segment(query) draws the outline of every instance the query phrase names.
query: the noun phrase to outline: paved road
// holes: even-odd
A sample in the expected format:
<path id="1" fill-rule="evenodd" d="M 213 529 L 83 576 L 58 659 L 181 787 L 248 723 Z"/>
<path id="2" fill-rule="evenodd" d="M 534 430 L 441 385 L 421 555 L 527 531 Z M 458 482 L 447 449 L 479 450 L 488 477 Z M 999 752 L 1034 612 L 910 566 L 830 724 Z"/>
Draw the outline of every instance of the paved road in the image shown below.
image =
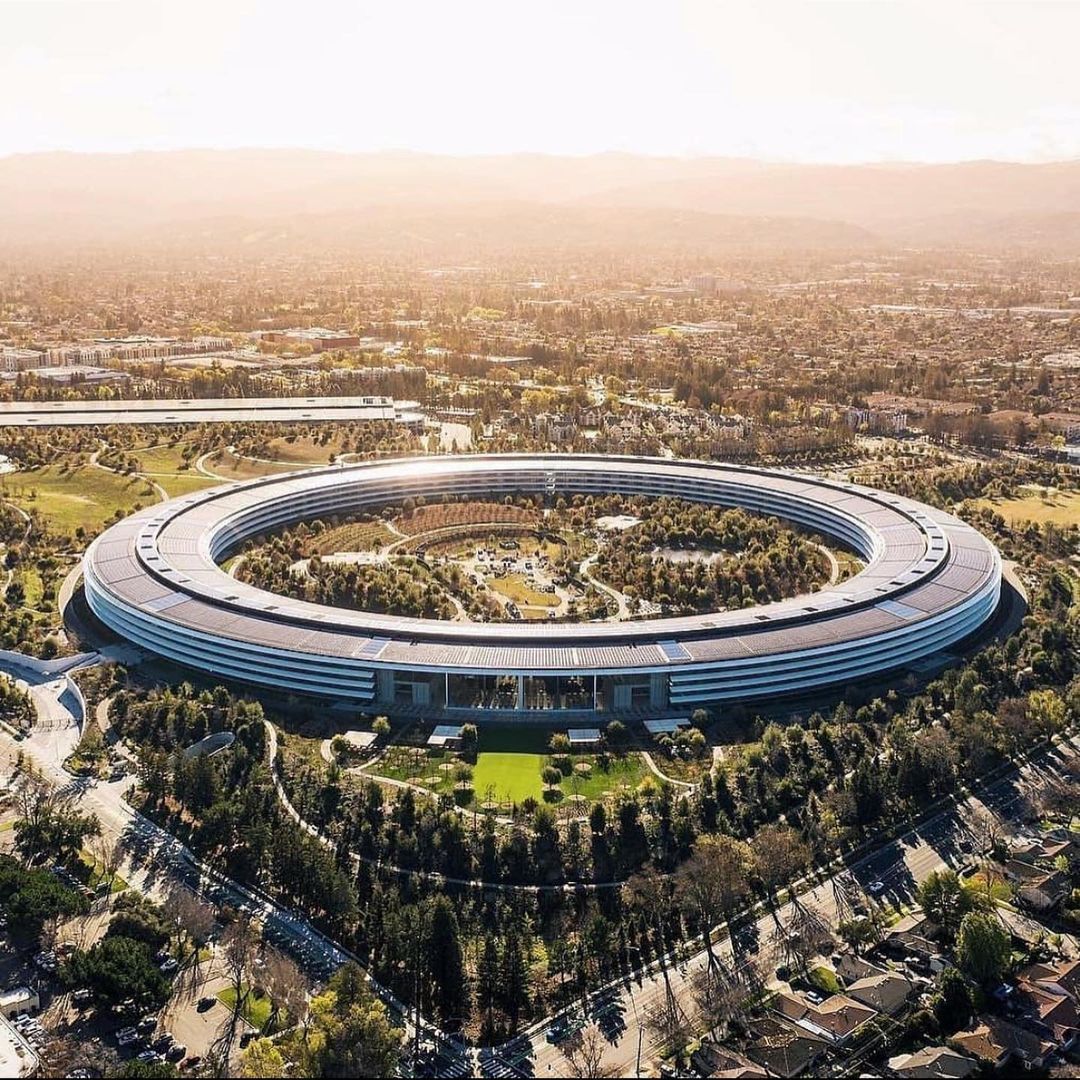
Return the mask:
<path id="1" fill-rule="evenodd" d="M 72 778 L 61 765 L 78 738 L 78 716 L 63 676 L 7 667 L 15 674 L 25 679 L 40 717 L 37 730 L 20 743 L 0 729 L 0 742 L 10 753 L 21 747 L 48 782 L 79 800 L 81 808 L 97 815 L 108 838 L 122 841 L 128 854 L 122 872 L 134 889 L 159 899 L 179 880 L 217 905 L 229 904 L 258 916 L 265 925 L 268 937 L 314 973 L 324 978 L 346 960 L 348 954 L 300 917 L 198 863 L 181 842 L 131 808 L 122 797 L 131 779 L 108 782 Z M 908 900 L 919 882 L 935 869 L 964 862 L 960 844 L 968 830 L 967 817 L 980 805 L 1007 819 L 1021 809 L 1023 789 L 1054 762 L 1051 758 L 1008 774 L 962 806 L 940 813 L 917 829 L 885 845 L 849 868 L 853 877 L 863 888 L 872 881 L 884 882 L 884 899 L 899 903 Z M 669 993 L 682 1003 L 690 1000 L 691 977 L 709 963 L 704 949 L 685 962 L 620 985 L 616 999 L 627 1027 L 608 1046 L 605 1063 L 619 1075 L 635 1075 L 639 1040 L 650 1009 L 663 1002 Z M 521 1075 L 562 1076 L 567 1066 L 560 1050 L 545 1040 L 555 1018 L 547 1018 L 524 1038 L 528 1053 L 514 1067 Z M 508 1075 L 504 1058 L 491 1052 L 455 1051 L 440 1075 L 465 1075 L 461 1071 L 467 1061 L 487 1075 Z M 773 917 L 766 914 L 738 933 L 739 942 L 756 941 L 762 963 L 771 964 Z M 831 878 L 801 898 L 802 905 L 815 909 L 834 926 L 839 914 L 836 895 Z M 647 1029 L 642 1038 L 642 1063 L 648 1062 L 654 1049 Z M 731 957 L 731 943 L 726 939 L 714 948 L 718 956 Z M 398 1017 L 406 1012 L 401 1004 L 388 999 Z M 791 917 L 791 904 L 781 910 L 781 918 Z M 423 1032 L 442 1037 L 426 1022 Z"/>
<path id="2" fill-rule="evenodd" d="M 965 858 L 959 846 L 970 833 L 970 814 L 982 807 L 1005 819 L 1018 813 L 1023 803 L 1021 792 L 1047 765 L 1038 764 L 1015 770 L 961 807 L 943 812 L 909 833 L 885 845 L 849 868 L 852 876 L 862 888 L 877 880 L 886 886 L 881 900 L 898 904 L 910 901 L 918 884 L 934 871 L 947 866 L 959 869 Z M 669 992 L 682 1004 L 691 1002 L 691 979 L 710 963 L 703 949 L 687 961 L 628 984 L 623 983 L 615 1000 L 627 1027 L 608 1046 L 603 1063 L 618 1076 L 636 1076 L 639 1034 L 642 1038 L 642 1075 L 651 1073 L 649 1063 L 656 1050 L 646 1022 L 649 1011 L 664 1002 Z M 552 1025 L 550 1017 L 529 1033 L 527 1054 L 518 1050 L 513 1062 L 519 1075 L 558 1076 L 566 1074 L 566 1063 L 561 1050 L 545 1038 Z M 769 972 L 779 961 L 772 943 L 775 924 L 772 915 L 766 914 L 737 934 L 741 942 L 756 942 L 760 949 L 757 957 Z M 800 903 L 819 912 L 834 927 L 838 920 L 838 898 L 831 878 L 800 898 Z M 480 1057 L 488 1075 L 497 1075 L 513 1052 L 502 1047 L 498 1059 L 484 1053 Z M 717 956 L 731 960 L 731 942 L 726 939 L 713 948 Z M 790 917 L 793 910 L 790 904 L 781 909 L 781 918 Z"/>

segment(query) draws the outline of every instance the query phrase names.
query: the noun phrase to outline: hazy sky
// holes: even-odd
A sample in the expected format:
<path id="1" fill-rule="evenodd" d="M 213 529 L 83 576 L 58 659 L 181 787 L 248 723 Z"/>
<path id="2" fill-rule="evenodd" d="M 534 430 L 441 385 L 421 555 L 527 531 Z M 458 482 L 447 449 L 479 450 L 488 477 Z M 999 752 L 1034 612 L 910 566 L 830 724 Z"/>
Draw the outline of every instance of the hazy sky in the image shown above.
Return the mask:
<path id="1" fill-rule="evenodd" d="M 0 0 L 0 154 L 48 149 L 111 150 L 254 146 L 298 146 L 346 150 L 410 149 L 454 153 L 639 151 L 664 154 L 715 154 L 821 161 L 1080 158 L 1080 1 L 902 0 L 411 0 Z"/>

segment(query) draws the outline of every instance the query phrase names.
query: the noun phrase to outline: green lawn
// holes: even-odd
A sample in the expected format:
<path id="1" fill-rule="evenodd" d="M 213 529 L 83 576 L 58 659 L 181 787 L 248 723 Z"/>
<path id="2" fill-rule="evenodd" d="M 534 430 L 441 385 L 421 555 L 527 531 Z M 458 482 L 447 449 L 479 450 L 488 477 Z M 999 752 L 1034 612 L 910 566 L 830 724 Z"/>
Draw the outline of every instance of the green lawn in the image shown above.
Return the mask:
<path id="1" fill-rule="evenodd" d="M 259 1031 L 263 1031 L 269 1019 L 272 1008 L 271 999 L 256 989 L 247 994 L 241 1014 L 246 1021 Z M 236 996 L 234 988 L 230 986 L 225 988 L 218 993 L 217 998 L 231 1011 L 235 1007 Z"/>
<path id="2" fill-rule="evenodd" d="M 28 511 L 36 510 L 51 528 L 60 533 L 72 534 L 79 525 L 89 532 L 97 532 L 120 510 L 125 515 L 133 511 L 136 503 L 146 506 L 157 502 L 157 495 L 144 479 L 139 477 L 122 477 L 87 464 L 69 471 L 52 466 L 9 474 L 0 481 L 0 495 Z"/>
<path id="3" fill-rule="evenodd" d="M 76 868 L 77 875 L 81 878 L 88 887 L 95 890 L 105 880 L 106 876 L 94 855 L 88 851 L 82 850 L 79 854 L 80 863 L 86 870 L 80 874 Z M 128 888 L 128 883 L 121 875 L 117 874 L 113 877 L 110 892 L 114 894 L 124 891 Z"/>
<path id="4" fill-rule="evenodd" d="M 545 764 L 545 754 L 506 752 L 486 752 L 481 749 L 474 770 L 473 785 L 477 800 L 484 803 L 490 794 L 496 802 L 510 801 L 519 803 L 529 796 L 541 801 L 543 795 L 543 784 L 541 780 L 541 772 Z"/>
<path id="5" fill-rule="evenodd" d="M 571 755 L 573 761 L 589 761 L 592 765 L 591 771 L 585 775 L 574 772 L 563 780 L 560 786 L 565 795 L 580 795 L 591 801 L 599 799 L 609 791 L 621 786 L 632 789 L 637 787 L 649 772 L 641 756 L 636 753 L 628 753 L 621 757 L 610 756 L 607 770 L 601 768 L 595 755 Z"/>
<path id="6" fill-rule="evenodd" d="M 1005 499 L 975 499 L 976 504 L 997 511 L 1012 525 L 1028 520 L 1039 524 L 1050 523 L 1062 526 L 1075 525 L 1080 519 L 1080 492 L 1065 492 L 1052 488 L 1042 488 L 1030 485 L 1025 487 L 1023 496 Z"/>
<path id="7" fill-rule="evenodd" d="M 480 727 L 477 761 L 473 766 L 473 793 L 475 802 L 518 803 L 530 797 L 543 802 L 544 790 L 541 774 L 552 758 L 548 747 L 552 731 L 537 725 L 495 725 Z M 422 785 L 437 794 L 451 794 L 454 786 L 453 771 L 439 766 L 462 761 L 461 754 L 422 746 L 392 745 L 372 769 L 371 775 L 405 781 L 420 782 L 430 778 L 436 782 Z M 608 769 L 601 769 L 599 755 L 574 753 L 569 756 L 574 763 L 588 762 L 592 768 L 586 775 L 574 770 L 560 785 L 563 796 L 580 795 L 591 802 L 620 787 L 636 788 L 649 773 L 644 761 L 638 753 L 608 757 Z"/>
<path id="8" fill-rule="evenodd" d="M 196 455 L 187 459 L 182 455 L 187 444 L 180 442 L 174 446 L 168 445 L 158 445 L 139 450 L 136 453 L 141 471 L 153 473 L 173 473 L 191 471 Z"/>

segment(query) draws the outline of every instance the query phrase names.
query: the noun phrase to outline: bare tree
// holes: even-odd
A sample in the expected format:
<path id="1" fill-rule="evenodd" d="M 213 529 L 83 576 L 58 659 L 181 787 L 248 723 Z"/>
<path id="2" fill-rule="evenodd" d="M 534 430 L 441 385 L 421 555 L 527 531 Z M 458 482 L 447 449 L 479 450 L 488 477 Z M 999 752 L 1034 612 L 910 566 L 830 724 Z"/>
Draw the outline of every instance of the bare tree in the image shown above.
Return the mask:
<path id="1" fill-rule="evenodd" d="M 791 914 L 783 920 L 778 919 L 775 940 L 777 950 L 784 958 L 786 963 L 795 971 L 804 971 L 813 957 L 833 946 L 835 938 L 829 924 L 816 908 L 806 906 L 794 900 L 791 905 Z"/>
<path id="2" fill-rule="evenodd" d="M 690 977 L 691 995 L 701 1017 L 711 1030 L 718 1028 L 726 1029 L 732 1020 L 742 1015 L 745 1011 L 747 1001 L 753 989 L 751 983 L 744 970 L 734 968 L 722 963 L 718 963 L 697 969 Z"/>
<path id="3" fill-rule="evenodd" d="M 55 915 L 44 919 L 39 935 L 39 946 L 42 952 L 54 951 L 58 943 L 61 924 L 61 919 Z"/>
<path id="4" fill-rule="evenodd" d="M 232 997 L 232 1007 L 227 1021 L 211 1048 L 209 1053 L 215 1076 L 227 1076 L 233 1050 L 252 989 L 251 976 L 258 949 L 258 939 L 250 919 L 245 917 L 234 920 L 222 934 L 219 953 Z"/>
<path id="5" fill-rule="evenodd" d="M 604 1064 L 605 1040 L 594 1024 L 563 1042 L 560 1048 L 566 1060 L 569 1076 L 582 1080 L 600 1080 L 620 1075 L 617 1068 Z"/>
<path id="6" fill-rule="evenodd" d="M 692 1019 L 687 1014 L 676 996 L 669 992 L 664 995 L 663 999 L 648 1009 L 645 1015 L 645 1025 L 665 1053 L 677 1059 L 681 1059 L 694 1034 Z"/>
<path id="7" fill-rule="evenodd" d="M 108 884 L 109 894 L 113 888 L 123 860 L 124 850 L 121 840 L 102 831 L 99 835 L 93 838 L 90 849 L 97 865 L 100 879 Z"/>
<path id="8" fill-rule="evenodd" d="M 696 917 L 710 961 L 716 963 L 710 932 L 714 922 L 729 920 L 739 903 L 749 894 L 751 877 L 755 868 L 755 858 L 748 844 L 724 835 L 706 835 L 695 841 L 693 855 L 675 873 L 676 897 L 682 907 Z"/>
<path id="9" fill-rule="evenodd" d="M 213 909 L 184 887 L 178 883 L 170 891 L 163 904 L 164 913 L 178 948 L 183 946 L 186 939 L 191 949 L 194 968 L 198 968 L 200 948 L 209 940 L 216 924 L 216 920 Z"/>
<path id="10" fill-rule="evenodd" d="M 976 851 L 980 857 L 988 857 L 1001 848 L 1011 832 L 1007 824 L 990 809 L 984 806 L 976 805 L 966 814 L 966 824 Z"/>
<path id="11" fill-rule="evenodd" d="M 307 980 L 298 965 L 278 950 L 268 950 L 261 976 L 261 987 L 271 1000 L 272 1007 L 265 1030 L 272 1030 L 283 1013 L 289 1020 L 302 1024 L 305 1022 L 308 1005 Z"/>

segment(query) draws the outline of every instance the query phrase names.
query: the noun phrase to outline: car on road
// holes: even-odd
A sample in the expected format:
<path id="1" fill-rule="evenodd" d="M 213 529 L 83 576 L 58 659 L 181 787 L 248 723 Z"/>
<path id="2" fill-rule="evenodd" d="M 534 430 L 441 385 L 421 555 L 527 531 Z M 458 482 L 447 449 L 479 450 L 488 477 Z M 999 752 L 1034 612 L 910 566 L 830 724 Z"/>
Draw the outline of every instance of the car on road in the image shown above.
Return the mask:
<path id="1" fill-rule="evenodd" d="M 207 995 L 200 998 L 197 1004 L 197 1009 L 200 1013 L 206 1011 L 213 1007 L 217 1002 L 216 997 Z"/>
<path id="2" fill-rule="evenodd" d="M 885 892 L 886 886 L 884 882 L 880 880 L 873 880 L 867 887 L 867 891 L 874 896 L 878 896 Z"/>

